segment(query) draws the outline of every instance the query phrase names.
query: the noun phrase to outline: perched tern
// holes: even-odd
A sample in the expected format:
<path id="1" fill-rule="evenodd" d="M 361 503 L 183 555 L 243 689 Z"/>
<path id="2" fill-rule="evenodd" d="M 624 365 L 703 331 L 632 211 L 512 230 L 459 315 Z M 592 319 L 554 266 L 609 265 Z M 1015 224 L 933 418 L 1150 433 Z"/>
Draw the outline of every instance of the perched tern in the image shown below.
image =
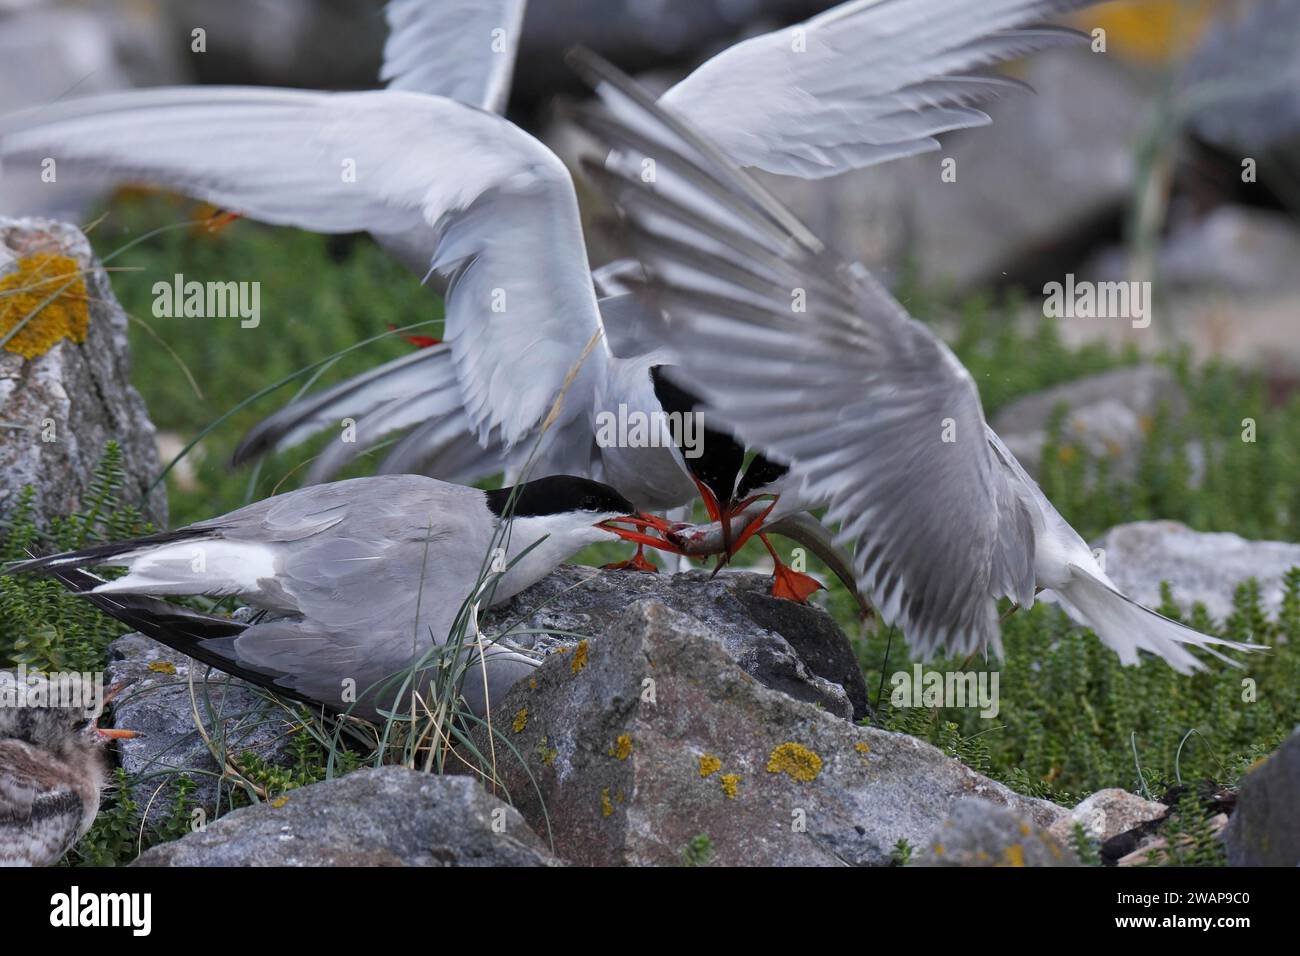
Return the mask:
<path id="1" fill-rule="evenodd" d="M 787 465 L 804 501 L 823 504 L 841 545 L 852 548 L 857 583 L 885 622 L 898 625 L 918 654 L 1002 652 L 997 599 L 1029 608 L 1040 590 L 1049 589 L 1127 665 L 1150 651 L 1184 674 L 1203 666 L 1191 648 L 1224 657 L 1215 647 L 1245 650 L 1257 647 L 1200 634 L 1130 600 L 1118 590 L 1086 543 L 1065 521 L 985 421 L 974 379 L 944 343 L 915 319 L 860 264 L 841 259 L 751 178 L 706 133 L 681 120 L 613 68 L 588 55 L 573 58 L 608 108 L 579 114 L 614 157 L 589 167 L 625 216 L 629 240 L 649 277 L 643 287 L 669 318 L 665 328 L 680 345 L 681 374 L 701 393 L 710 413 L 750 446 Z M 647 160 L 674 174 L 652 182 L 623 171 Z M 792 291 L 802 289 L 806 312 L 792 308 Z"/>
<path id="2" fill-rule="evenodd" d="M 691 501 L 710 462 L 685 456 L 658 426 L 649 448 L 602 444 L 595 439 L 595 416 L 624 408 L 658 423 L 664 410 L 651 371 L 675 363 L 674 349 L 621 332 L 635 323 L 639 303 L 625 293 L 599 297 L 588 265 L 572 178 L 552 151 L 504 119 L 476 107 L 499 107 L 508 84 L 523 4 L 498 0 L 440 5 L 398 1 L 388 5 L 391 34 L 382 71 L 391 89 L 360 94 L 221 87 L 143 90 L 51 104 L 0 120 L 0 153 L 5 177 L 39 182 L 45 157 L 58 158 L 57 188 L 86 177 L 159 183 L 254 219 L 327 233 L 368 231 L 417 274 L 446 284 L 446 340 L 294 402 L 257 426 L 237 452 L 237 461 L 287 447 L 351 418 L 356 441 L 332 441 L 310 467 L 308 481 L 324 481 L 353 458 L 402 431 L 379 470 L 470 482 L 501 473 L 516 481 L 528 459 L 532 475 L 575 474 L 606 481 L 642 510 L 664 510 Z M 752 38 L 718 54 L 663 95 L 665 107 L 710 131 L 737 163 L 786 175 L 820 177 L 938 148 L 938 134 L 989 122 L 978 106 L 1022 85 L 1005 77 L 972 75 L 989 66 L 1079 38 L 1072 30 L 1026 25 L 1088 4 L 1087 0 L 851 0 L 796 27 Z M 598 276 L 601 287 L 616 292 L 621 272 L 617 266 Z M 564 391 L 563 410 L 545 428 L 554 397 Z"/>
<path id="3" fill-rule="evenodd" d="M 634 514 L 633 505 L 611 488 L 583 477 L 551 476 L 489 492 L 418 476 L 376 476 L 318 485 L 275 496 L 213 519 L 143 538 L 107 544 L 12 564 L 6 571 L 51 573 L 105 611 L 198 660 L 309 702 L 373 719 L 399 699 L 391 679 L 444 643 L 467 606 L 503 601 L 534 583 L 586 546 L 615 536 L 654 541 L 636 529 L 655 524 Z M 462 695 L 477 714 L 537 663 L 502 644 L 465 643 Z M 177 608 L 157 599 L 185 595 L 232 596 L 268 614 L 247 624 Z M 125 567 L 126 575 L 106 581 L 83 574 L 84 567 Z"/>
<path id="4" fill-rule="evenodd" d="M 56 681 L 37 674 L 20 675 L 12 671 L 0 671 L 0 866 L 42 866 L 56 863 L 88 831 L 96 816 L 108 772 L 103 749 L 107 740 L 135 736 L 130 731 L 102 729 L 97 726 L 98 711 L 112 699 L 113 687 L 100 697 L 98 688 L 79 675 L 63 675 Z"/>

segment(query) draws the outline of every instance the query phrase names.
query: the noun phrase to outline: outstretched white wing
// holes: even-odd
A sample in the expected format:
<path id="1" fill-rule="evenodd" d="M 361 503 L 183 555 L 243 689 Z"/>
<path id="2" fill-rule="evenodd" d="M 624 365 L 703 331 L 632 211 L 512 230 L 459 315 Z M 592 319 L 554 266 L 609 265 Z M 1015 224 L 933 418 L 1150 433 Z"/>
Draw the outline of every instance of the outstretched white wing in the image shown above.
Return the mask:
<path id="1" fill-rule="evenodd" d="M 389 28 L 380 78 L 392 89 L 440 95 L 499 113 L 503 111 L 510 91 L 526 0 L 391 0 L 384 9 Z"/>
<path id="2" fill-rule="evenodd" d="M 86 176 L 159 183 L 258 220 L 327 233 L 369 230 L 399 252 L 410 267 L 447 278 L 445 334 L 469 423 L 482 438 L 494 430 L 508 447 L 539 425 L 577 358 L 601 326 L 571 177 L 558 158 L 534 138 L 498 116 L 440 97 L 389 91 L 338 94 L 239 88 L 181 88 L 138 91 L 57 104 L 0 119 L 0 152 L 4 178 L 47 189 Z M 58 184 L 42 182 L 42 161 L 49 156 L 57 162 Z M 586 413 L 577 400 L 566 402 L 565 416 Z M 589 382 L 585 377 L 569 393 L 580 396 Z M 604 355 L 603 343 L 582 375 Z M 373 388 L 386 388 L 382 375 Z"/>
<path id="3" fill-rule="evenodd" d="M 850 0 L 804 23 L 742 42 L 710 59 L 664 95 L 659 102 L 703 131 L 739 165 L 808 178 L 828 176 L 939 148 L 935 136 L 943 132 L 987 124 L 990 118 L 978 107 L 1022 85 L 1008 78 L 978 74 L 983 68 L 1079 38 L 1077 33 L 1053 27 L 1031 26 L 1041 19 L 1087 6 L 1096 0 Z"/>
<path id="4" fill-rule="evenodd" d="M 610 147 L 654 160 L 671 192 L 600 164 L 590 166 L 628 216 L 632 246 L 650 274 L 649 287 L 671 319 L 668 327 L 689 385 L 747 444 L 790 464 L 807 498 L 828 503 L 827 522 L 840 525 L 837 540 L 853 547 L 856 579 L 886 621 L 899 624 L 921 653 L 999 645 L 995 598 L 1004 594 L 1033 600 L 1033 530 L 1028 515 L 995 461 L 977 391 L 970 375 L 942 342 L 913 318 L 860 266 L 839 260 L 708 143 L 608 71 L 599 87 L 623 117 L 633 103 L 642 115 L 631 125 L 587 115 L 586 126 Z"/>

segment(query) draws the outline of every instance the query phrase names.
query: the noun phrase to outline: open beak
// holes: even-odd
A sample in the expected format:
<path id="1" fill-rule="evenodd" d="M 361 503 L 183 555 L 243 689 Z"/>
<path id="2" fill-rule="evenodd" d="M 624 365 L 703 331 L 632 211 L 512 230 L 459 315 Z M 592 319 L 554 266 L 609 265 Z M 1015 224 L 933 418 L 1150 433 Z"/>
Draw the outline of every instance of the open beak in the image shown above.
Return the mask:
<path id="1" fill-rule="evenodd" d="M 102 704 L 106 706 L 112 703 L 115 698 L 132 682 L 125 680 L 113 684 L 108 687 L 103 694 Z"/>
<path id="2" fill-rule="evenodd" d="M 615 518 L 600 523 L 596 526 L 611 532 L 622 539 L 649 546 L 678 555 L 685 553 L 666 537 L 678 527 L 664 518 L 642 512 L 638 514 Z"/>
<path id="3" fill-rule="evenodd" d="M 740 502 L 729 502 L 725 509 L 720 509 L 722 534 L 724 549 L 711 576 L 716 576 L 721 570 L 734 556 L 763 526 L 768 516 L 776 505 L 775 498 L 765 510 L 747 525 L 738 537 L 733 540 L 731 536 L 731 520 L 751 505 L 759 496 L 753 496 Z"/>
<path id="4" fill-rule="evenodd" d="M 729 558 L 732 551 L 730 524 L 726 517 L 731 513 L 730 502 L 725 510 L 713 490 L 699 478 L 691 476 L 704 503 L 710 520 L 720 523 L 724 548 L 724 554 Z M 726 561 L 720 559 L 712 574 L 716 575 Z"/>
<path id="5" fill-rule="evenodd" d="M 142 735 L 137 732 L 129 730 L 114 728 L 100 728 L 96 726 L 95 731 L 101 738 L 114 740 L 133 739 Z M 102 706 L 106 707 L 113 702 L 121 692 L 133 682 L 129 680 L 125 680 L 110 685 L 104 692 L 101 702 Z"/>
<path id="6" fill-rule="evenodd" d="M 749 523 L 736 540 L 728 554 L 728 558 L 734 556 L 764 525 L 777 503 L 775 496 L 769 506 L 757 517 Z M 734 515 L 742 512 L 761 496 L 753 496 L 735 505 L 729 513 Z"/>

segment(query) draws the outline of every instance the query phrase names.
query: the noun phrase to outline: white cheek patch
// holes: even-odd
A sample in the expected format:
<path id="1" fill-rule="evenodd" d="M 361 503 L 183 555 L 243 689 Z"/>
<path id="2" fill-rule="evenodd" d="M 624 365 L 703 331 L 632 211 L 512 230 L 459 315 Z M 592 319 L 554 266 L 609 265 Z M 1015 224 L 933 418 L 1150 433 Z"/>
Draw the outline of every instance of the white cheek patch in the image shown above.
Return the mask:
<path id="1" fill-rule="evenodd" d="M 211 539 L 172 544 L 123 557 L 122 562 L 130 570 L 127 575 L 96 587 L 94 593 L 208 594 L 215 595 L 254 593 L 261 590 L 260 580 L 275 577 L 275 552 L 265 545 L 233 542 Z"/>

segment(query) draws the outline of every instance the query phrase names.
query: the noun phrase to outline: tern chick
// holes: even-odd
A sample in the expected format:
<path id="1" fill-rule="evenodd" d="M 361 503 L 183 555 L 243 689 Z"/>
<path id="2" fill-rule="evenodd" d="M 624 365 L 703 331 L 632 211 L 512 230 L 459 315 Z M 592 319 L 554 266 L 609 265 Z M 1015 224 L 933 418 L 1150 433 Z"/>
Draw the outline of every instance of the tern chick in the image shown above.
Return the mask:
<path id="1" fill-rule="evenodd" d="M 100 695 L 94 685 L 74 673 L 54 681 L 33 673 L 21 678 L 12 671 L 0 671 L 0 866 L 43 866 L 55 863 L 87 832 L 96 817 L 107 771 L 104 746 L 109 739 L 134 736 L 130 731 L 97 728 L 96 718 L 113 691 Z"/>

